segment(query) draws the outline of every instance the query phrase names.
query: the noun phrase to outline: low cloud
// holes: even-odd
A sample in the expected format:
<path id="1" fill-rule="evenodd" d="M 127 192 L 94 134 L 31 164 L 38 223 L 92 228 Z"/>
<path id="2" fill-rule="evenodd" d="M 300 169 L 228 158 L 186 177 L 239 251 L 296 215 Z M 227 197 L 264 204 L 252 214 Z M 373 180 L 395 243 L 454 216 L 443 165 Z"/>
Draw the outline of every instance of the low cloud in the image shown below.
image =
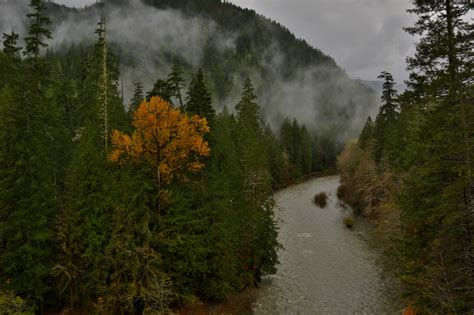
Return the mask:
<path id="1" fill-rule="evenodd" d="M 298 69 L 297 74 L 288 79 L 281 75 L 284 59 L 276 43 L 260 56 L 260 60 L 267 72 L 267 79 L 253 69 L 243 69 L 250 76 L 256 86 L 256 91 L 266 119 L 276 130 L 285 117 L 295 118 L 315 131 L 326 130 L 338 135 L 341 143 L 350 137 L 357 135 L 367 116 L 376 112 L 377 104 L 373 94 L 366 93 L 340 69 L 328 65 Z M 114 45 L 119 45 L 123 57 L 128 59 L 122 65 L 121 73 L 123 78 L 126 102 L 131 98 L 133 82 L 141 81 L 149 91 L 157 77 L 165 78 L 169 71 L 173 60 L 177 58 L 195 69 L 202 61 L 204 49 L 210 40 L 217 45 L 217 49 L 223 51 L 234 51 L 235 43 L 238 33 L 223 34 L 213 21 L 199 17 L 187 16 L 178 11 L 169 9 L 161 10 L 144 5 L 138 0 L 131 0 L 127 6 L 123 7 L 108 6 L 107 11 L 108 40 Z M 90 44 L 96 41 L 95 31 L 100 14 L 95 7 L 83 9 L 63 14 L 53 25 L 53 39 L 49 46 L 56 50 L 62 45 L 82 43 Z M 12 12 L 2 11 L 0 15 L 0 31 L 5 31 L 13 27 L 20 33 L 24 33 L 24 18 L 27 6 L 18 6 Z M 227 106 L 231 110 L 239 100 L 243 81 L 242 73 L 235 73 L 233 89 L 225 100 L 219 100 L 217 107 Z M 8 13 L 9 19 L 4 19 Z M 271 78 L 269 83 L 268 72 Z"/>

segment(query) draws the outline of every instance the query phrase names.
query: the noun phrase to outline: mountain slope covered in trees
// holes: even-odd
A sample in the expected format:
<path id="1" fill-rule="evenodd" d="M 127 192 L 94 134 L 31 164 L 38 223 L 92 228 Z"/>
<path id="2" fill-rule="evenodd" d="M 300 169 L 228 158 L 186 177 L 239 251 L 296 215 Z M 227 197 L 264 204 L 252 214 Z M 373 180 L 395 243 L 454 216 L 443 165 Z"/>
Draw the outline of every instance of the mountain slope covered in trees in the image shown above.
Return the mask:
<path id="1" fill-rule="evenodd" d="M 303 40 L 298 39 L 285 27 L 250 10 L 217 0 L 182 1 L 150 0 L 135 0 L 131 1 L 109 0 L 106 6 L 109 33 L 108 37 L 120 61 L 119 65 L 123 81 L 126 103 L 132 97 L 133 83 L 139 81 L 149 90 L 163 73 L 168 73 L 173 64 L 181 65 L 187 80 L 201 67 L 207 75 L 214 98 L 214 106 L 221 110 L 225 105 L 231 109 L 240 96 L 243 78 L 250 77 L 254 83 L 262 108 L 263 113 L 274 129 L 281 124 L 286 117 L 294 118 L 307 125 L 311 132 L 318 131 L 321 137 L 329 137 L 340 144 L 358 133 L 367 115 L 375 112 L 378 104 L 375 94 L 361 83 L 350 79 L 331 57 L 312 47 Z M 52 31 L 55 38 L 50 48 L 56 53 L 73 60 L 81 43 L 86 46 L 93 43 L 93 30 L 98 19 L 98 8 L 94 5 L 82 10 L 71 9 L 48 2 L 47 15 L 53 20 Z M 79 65 L 78 59 L 76 65 L 76 72 Z"/>

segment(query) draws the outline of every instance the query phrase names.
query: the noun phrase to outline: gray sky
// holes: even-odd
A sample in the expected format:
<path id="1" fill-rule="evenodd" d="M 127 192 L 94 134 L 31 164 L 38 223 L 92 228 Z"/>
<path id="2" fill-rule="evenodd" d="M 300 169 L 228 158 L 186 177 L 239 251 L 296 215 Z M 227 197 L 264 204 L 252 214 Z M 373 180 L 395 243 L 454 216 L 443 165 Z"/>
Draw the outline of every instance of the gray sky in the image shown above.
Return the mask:
<path id="1" fill-rule="evenodd" d="M 404 11 L 410 6 L 410 0 L 264 0 L 230 0 L 235 4 L 253 9 L 265 16 L 277 21 L 291 30 L 297 37 L 305 39 L 309 43 L 334 58 L 339 65 L 353 78 L 359 78 L 369 80 L 376 80 L 377 75 L 384 70 L 392 72 L 396 81 L 401 82 L 408 78 L 405 69 L 405 57 L 414 53 L 414 39 L 403 31 L 402 27 L 412 25 L 415 18 Z M 95 2 L 95 0 L 54 0 L 55 2 L 73 6 L 81 6 Z"/>

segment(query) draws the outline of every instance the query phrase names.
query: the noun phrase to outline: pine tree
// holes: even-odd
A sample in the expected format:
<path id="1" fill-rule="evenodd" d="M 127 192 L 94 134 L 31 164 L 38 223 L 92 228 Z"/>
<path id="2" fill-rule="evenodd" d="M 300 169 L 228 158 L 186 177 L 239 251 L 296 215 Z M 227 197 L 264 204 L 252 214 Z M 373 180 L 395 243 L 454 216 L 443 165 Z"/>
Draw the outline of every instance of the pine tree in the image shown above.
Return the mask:
<path id="1" fill-rule="evenodd" d="M 151 91 L 148 92 L 146 97 L 147 101 L 150 101 L 152 97 L 156 97 L 157 96 L 166 101 L 171 103 L 171 98 L 173 94 L 173 88 L 168 81 L 160 79 L 157 79 Z"/>
<path id="2" fill-rule="evenodd" d="M 9 34 L 3 33 L 3 44 L 4 46 L 3 51 L 7 56 L 8 57 L 13 60 L 19 58 L 20 56 L 21 47 L 17 47 L 17 43 L 18 41 L 19 35 L 15 33 L 12 30 L 11 34 Z"/>
<path id="3" fill-rule="evenodd" d="M 374 136 L 375 125 L 370 115 L 367 119 L 365 124 L 359 137 L 359 143 L 361 148 L 363 149 L 367 149 L 372 150 L 372 147 Z"/>
<path id="4" fill-rule="evenodd" d="M 396 100 L 396 96 L 397 92 L 394 88 L 395 83 L 391 74 L 384 71 L 377 77 L 384 80 L 382 95 L 382 105 L 375 121 L 375 135 L 374 156 L 376 161 L 380 161 L 384 157 L 386 157 L 393 162 L 394 156 L 394 142 L 396 137 L 395 134 L 395 127 L 398 116 L 398 104 Z"/>
<path id="5" fill-rule="evenodd" d="M 26 45 L 24 53 L 27 56 L 33 57 L 34 59 L 38 58 L 40 53 L 40 49 L 48 46 L 43 40 L 52 38 L 51 31 L 47 28 L 51 23 L 50 19 L 42 14 L 45 9 L 45 6 L 42 0 L 31 0 L 30 6 L 35 11 L 26 15 L 31 21 L 29 33 L 25 40 Z"/>
<path id="6" fill-rule="evenodd" d="M 64 283 L 70 296 L 67 301 L 68 304 L 90 307 L 102 296 L 103 301 L 94 311 L 109 313 L 131 311 L 129 298 L 137 298 L 138 294 L 129 291 L 139 287 L 119 262 L 125 257 L 117 252 L 121 245 L 117 239 L 126 240 L 127 257 L 137 263 L 133 265 L 134 272 L 143 267 L 143 259 L 148 259 L 150 252 L 145 250 L 138 254 L 136 248 L 130 248 L 133 241 L 129 237 L 131 231 L 126 231 L 121 235 L 117 235 L 124 223 L 123 209 L 134 203 L 138 212 L 144 211 L 143 204 L 134 202 L 126 197 L 128 193 L 139 193 L 126 185 L 135 180 L 127 171 L 123 174 L 111 167 L 107 160 L 107 145 L 110 128 L 128 127 L 128 117 L 118 94 L 118 72 L 113 52 L 107 48 L 106 37 L 105 19 L 103 11 L 97 32 L 99 40 L 88 52 L 81 66 L 81 77 L 78 83 L 77 116 L 73 118 L 74 146 L 66 180 L 65 206 L 59 217 L 58 231 L 60 235 L 61 250 L 54 270 L 59 282 Z M 123 281 L 134 287 L 128 291 L 118 284 L 116 277 L 123 276 Z M 150 288 L 151 296 L 157 293 L 155 289 Z M 143 221 L 141 228 L 134 225 L 131 229 L 143 229 Z M 149 265 L 154 270 L 155 259 Z M 120 302 L 116 300 L 118 294 L 122 294 Z M 110 281 L 114 281 L 114 286 L 110 286 Z"/>
<path id="7" fill-rule="evenodd" d="M 470 122 L 474 121 L 474 115 L 472 107 L 472 89 L 467 78 L 472 78 L 470 39 L 473 29 L 472 25 L 465 21 L 465 16 L 469 9 L 469 5 L 447 0 L 438 2 L 419 2 L 411 12 L 418 14 L 419 18 L 414 27 L 406 28 L 410 34 L 421 36 L 415 56 L 408 59 L 408 67 L 410 71 L 409 94 L 415 98 L 423 119 L 420 130 L 416 159 L 405 182 L 404 191 L 400 199 L 405 238 L 401 248 L 405 264 L 404 279 L 411 297 L 418 302 L 419 308 L 428 312 L 439 312 L 464 313 L 472 311 L 474 291 L 473 218 L 473 184 L 472 167 L 474 128 Z M 422 283 L 423 290 L 418 289 Z"/>
<path id="8" fill-rule="evenodd" d="M 171 73 L 169 74 L 168 81 L 169 85 L 171 86 L 173 91 L 172 96 L 176 97 L 178 99 L 180 108 L 181 107 L 182 109 L 184 105 L 182 97 L 182 92 L 184 80 L 182 77 L 183 76 L 182 72 L 180 68 L 177 64 L 174 64 L 171 69 Z"/>
<path id="9" fill-rule="evenodd" d="M 288 167 L 286 159 L 285 161 L 284 153 L 282 147 L 272 131 L 269 125 L 266 125 L 264 132 L 264 138 L 263 143 L 265 143 L 267 152 L 267 157 L 269 165 L 269 169 L 271 173 L 272 181 L 272 186 L 275 190 L 287 184 L 288 178 Z"/>
<path id="10" fill-rule="evenodd" d="M 124 127 L 129 125 L 129 119 L 118 92 L 119 71 L 115 54 L 108 46 L 106 39 L 106 26 L 105 13 L 102 11 L 101 19 L 95 32 L 98 38 L 96 44 L 91 48 L 87 50 L 80 67 L 80 79 L 78 83 L 78 106 L 73 129 L 76 131 L 76 136 L 80 138 L 81 130 L 93 120 L 102 126 L 103 142 L 105 150 L 111 130 Z"/>
<path id="11" fill-rule="evenodd" d="M 133 97 L 130 104 L 128 112 L 129 112 L 129 114 L 134 112 L 141 104 L 144 100 L 145 98 L 143 90 L 143 85 L 139 82 L 135 82 L 134 85 L 134 92 Z"/>
<path id="12" fill-rule="evenodd" d="M 311 137 L 305 125 L 301 125 L 301 167 L 302 175 L 307 175 L 311 173 L 312 169 L 313 154 Z"/>
<path id="13" fill-rule="evenodd" d="M 286 156 L 286 160 L 290 163 L 293 163 L 294 150 L 294 146 L 292 132 L 292 127 L 291 122 L 288 117 L 283 121 L 283 122 L 280 129 L 280 141 L 282 145 L 284 152 Z"/>
<path id="14" fill-rule="evenodd" d="M 101 19 L 99 23 L 99 28 L 95 31 L 98 36 L 98 40 L 97 47 L 99 51 L 100 55 L 99 64 L 100 62 L 99 78 L 98 83 L 97 101 L 99 108 L 99 118 L 101 121 L 105 152 L 108 150 L 109 136 L 109 95 L 108 91 L 109 87 L 108 70 L 107 68 L 108 64 L 107 60 L 108 54 L 108 47 L 106 37 L 107 32 L 106 27 L 106 21 L 104 9 L 104 5 L 102 2 L 102 10 Z"/>
<path id="15" fill-rule="evenodd" d="M 62 113 L 51 94 L 50 66 L 39 56 L 39 49 L 46 46 L 43 40 L 50 37 L 50 33 L 45 27 L 48 23 L 48 18 L 42 16 L 43 4 L 39 1 L 32 1 L 31 6 L 35 9 L 35 13 L 27 15 L 32 21 L 28 36 L 25 54 L 27 58 L 18 65 L 19 72 L 13 81 L 11 99 L 6 102 L 5 113 L 7 120 L 2 133 L 2 148 L 0 158 L 2 167 L 0 171 L 0 218 L 0 237 L 3 241 L 3 247 L 0 258 L 3 274 L 11 280 L 6 286 L 37 304 L 41 309 L 44 302 L 50 302 L 48 295 L 52 289 L 52 276 L 51 271 L 56 243 L 53 229 L 56 212 L 61 202 L 61 178 L 64 154 L 61 150 L 62 135 L 66 134 L 62 122 Z"/>
<path id="16" fill-rule="evenodd" d="M 196 75 L 192 80 L 186 98 L 187 102 L 185 108 L 187 113 L 194 115 L 198 115 L 207 119 L 211 126 L 215 118 L 215 111 L 212 106 L 212 102 L 210 93 L 206 84 L 204 76 L 202 69 L 200 69 Z"/>
<path id="17" fill-rule="evenodd" d="M 268 161 L 263 142 L 263 128 L 260 116 L 260 108 L 257 103 L 252 82 L 246 78 L 244 85 L 241 99 L 236 106 L 237 114 L 236 145 L 240 158 L 240 166 L 242 177 L 244 198 L 241 207 L 240 220 L 236 222 L 240 232 L 238 255 L 242 264 L 241 270 L 243 286 L 247 286 L 258 282 L 263 274 L 275 272 L 275 266 L 277 262 L 277 255 L 278 243 L 276 239 L 277 232 L 272 209 L 273 205 L 271 197 L 271 177 L 268 167 Z"/>
<path id="18" fill-rule="evenodd" d="M 240 121 L 247 124 L 254 132 L 258 133 L 261 126 L 261 121 L 259 105 L 255 102 L 257 98 L 254 92 L 254 88 L 251 80 L 247 78 L 244 82 L 243 90 L 240 102 L 236 106 L 237 116 Z"/>

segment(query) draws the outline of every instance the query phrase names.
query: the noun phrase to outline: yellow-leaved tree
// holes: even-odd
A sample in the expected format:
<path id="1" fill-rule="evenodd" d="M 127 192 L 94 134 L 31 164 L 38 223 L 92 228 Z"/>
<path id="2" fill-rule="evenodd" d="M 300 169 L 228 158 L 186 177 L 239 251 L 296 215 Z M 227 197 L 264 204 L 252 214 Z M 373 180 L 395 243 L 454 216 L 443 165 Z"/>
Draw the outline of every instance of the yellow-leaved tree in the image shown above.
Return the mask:
<path id="1" fill-rule="evenodd" d="M 191 117 L 173 107 L 166 101 L 158 97 L 152 97 L 149 102 L 143 101 L 133 115 L 133 125 L 135 130 L 131 136 L 116 130 L 112 132 L 112 141 L 113 149 L 109 157 L 111 161 L 119 163 L 144 163 L 151 167 L 156 179 L 157 191 L 157 209 L 160 213 L 161 185 L 170 183 L 175 178 L 186 179 L 186 173 L 199 171 L 205 165 L 200 161 L 201 157 L 209 155 L 210 151 L 208 144 L 203 137 L 210 130 L 206 119 L 196 115 Z"/>

